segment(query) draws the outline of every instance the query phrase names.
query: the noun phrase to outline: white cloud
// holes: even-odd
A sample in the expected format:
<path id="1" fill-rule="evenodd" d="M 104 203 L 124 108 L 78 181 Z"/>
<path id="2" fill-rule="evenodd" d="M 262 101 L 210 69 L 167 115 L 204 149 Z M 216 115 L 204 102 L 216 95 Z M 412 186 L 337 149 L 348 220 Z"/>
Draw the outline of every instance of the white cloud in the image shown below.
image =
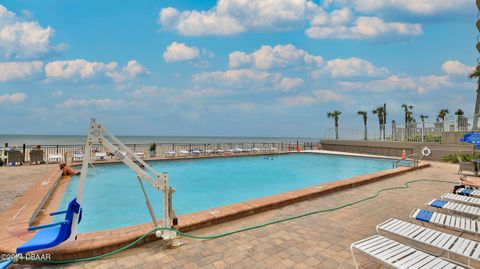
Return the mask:
<path id="1" fill-rule="evenodd" d="M 107 76 L 111 77 L 114 81 L 116 83 L 124 83 L 128 81 L 132 80 L 140 76 L 150 74 L 150 73 L 145 67 L 140 64 L 135 60 L 131 60 L 121 70 L 117 71 L 111 71 L 107 72 Z"/>
<path id="2" fill-rule="evenodd" d="M 382 19 L 377 17 L 372 17 L 362 16 L 354 19 L 350 16 L 336 16 L 339 18 L 332 18 L 333 15 L 325 14 L 321 14 L 311 20 L 311 27 L 306 30 L 307 36 L 314 39 L 384 39 L 395 40 L 408 38 L 422 34 L 422 26 L 419 24 L 392 22 L 386 22 Z"/>
<path id="3" fill-rule="evenodd" d="M 302 49 L 297 49 L 294 45 L 288 44 L 286 45 L 277 45 L 273 47 L 268 45 L 264 45 L 259 49 L 250 54 L 244 52 L 236 51 L 229 54 L 229 66 L 232 68 L 251 66 L 261 69 L 281 68 L 302 66 L 319 67 L 324 63 L 322 57 L 310 54 Z"/>
<path id="4" fill-rule="evenodd" d="M 418 15 L 433 15 L 441 13 L 449 13 L 467 10 L 474 7 L 473 1 L 467 0 L 337 0 L 336 2 L 346 5 L 354 6 L 356 10 L 364 12 L 382 12 L 386 11 L 395 12 L 405 12 Z"/>
<path id="5" fill-rule="evenodd" d="M 63 80 L 72 80 L 76 82 L 82 80 L 103 77 L 111 78 L 115 83 L 123 83 L 142 75 L 149 74 L 147 69 L 134 60 L 129 61 L 127 65 L 119 69 L 117 62 L 104 63 L 102 62 L 92 62 L 82 59 L 72 60 L 56 61 L 48 63 L 45 67 L 45 74 L 48 79 Z"/>
<path id="6" fill-rule="evenodd" d="M 338 83 L 343 89 L 348 90 L 356 90 L 363 91 L 367 90 L 371 92 L 380 92 L 403 91 L 415 91 L 419 93 L 424 93 L 428 91 L 437 90 L 450 87 L 454 84 L 449 80 L 449 76 L 438 76 L 430 75 L 432 76 L 410 77 L 401 77 L 393 75 L 385 79 L 368 81 L 364 82 L 340 82 Z"/>
<path id="7" fill-rule="evenodd" d="M 450 75 L 459 76 L 463 76 L 465 77 L 475 70 L 475 67 L 468 66 L 456 60 L 448 60 L 450 61 L 446 61 L 442 66 L 442 70 L 447 74 Z"/>
<path id="8" fill-rule="evenodd" d="M 163 57 L 165 61 L 169 63 L 172 62 L 184 61 L 188 61 L 196 59 L 200 56 L 200 52 L 198 48 L 194 47 L 190 47 L 183 43 L 172 42 L 166 49 L 167 50 L 163 53 Z"/>
<path id="9" fill-rule="evenodd" d="M 84 79 L 91 78 L 100 73 L 105 73 L 113 70 L 117 68 L 117 63 L 115 62 L 106 63 L 98 62 L 90 62 L 83 59 L 75 59 L 77 60 L 72 60 L 56 61 L 48 63 L 45 67 L 45 71 L 47 78 L 58 79 Z"/>
<path id="10" fill-rule="evenodd" d="M 105 98 L 103 99 L 69 99 L 60 104 L 56 105 L 59 107 L 67 108 L 84 107 L 89 107 L 94 106 L 99 108 L 100 109 L 106 109 L 119 108 L 124 107 L 126 103 L 125 102 L 124 100 L 114 100 L 109 98 Z"/>
<path id="11" fill-rule="evenodd" d="M 34 61 L 30 62 L 0 62 L 0 82 L 10 81 L 14 80 L 27 79 L 31 78 L 36 75 L 40 74 L 42 72 L 43 62 L 39 61 Z"/>
<path id="12" fill-rule="evenodd" d="M 330 90 L 317 90 L 313 92 L 313 93 L 316 98 L 322 102 L 336 102 L 341 101 L 345 99 L 345 96 L 343 95 Z"/>
<path id="13" fill-rule="evenodd" d="M 159 14 L 159 23 L 163 29 L 177 31 L 180 35 L 190 36 L 213 35 L 235 35 L 250 30 L 284 30 L 303 26 L 306 19 L 317 7 L 313 2 L 305 0 L 266 0 L 256 1 L 234 0 L 219 0 L 216 5 L 212 9 L 205 11 L 190 10 L 180 11 L 174 8 L 170 7 L 162 9 Z"/>
<path id="14" fill-rule="evenodd" d="M 393 75 L 383 79 L 373 80 L 369 81 L 351 82 L 343 81 L 338 83 L 343 90 L 348 90 L 378 92 L 407 91 L 412 91 L 420 93 L 425 93 L 431 91 L 435 91 L 444 89 L 461 88 L 468 88 L 472 85 L 467 81 L 466 77 L 470 72 L 474 70 L 474 67 L 470 67 L 456 60 L 451 60 L 445 62 L 442 66 L 442 70 L 444 71 L 445 75 L 432 75 L 415 77 L 409 76 L 401 76 Z M 456 76 L 464 76 L 465 80 L 459 82 L 452 79 Z"/>
<path id="15" fill-rule="evenodd" d="M 304 81 L 299 78 L 284 77 L 279 73 L 273 73 L 265 71 L 260 71 L 249 69 L 234 69 L 234 70 L 207 72 L 196 74 L 193 78 L 194 82 L 218 86 L 222 86 L 227 88 L 246 89 L 250 89 L 260 91 L 277 90 L 288 91 L 300 85 Z"/>
<path id="16" fill-rule="evenodd" d="M 13 93 L 15 94 L 10 94 L 0 95 L 0 104 L 3 103 L 8 103 L 15 104 L 23 102 L 27 97 L 27 95 L 23 93 Z"/>
<path id="17" fill-rule="evenodd" d="M 326 63 L 326 66 L 318 70 L 311 72 L 311 76 L 314 78 L 318 78 L 323 75 L 328 75 L 332 77 L 354 77 L 367 76 L 371 77 L 378 76 L 383 76 L 388 74 L 388 70 L 383 67 L 378 67 L 374 66 L 371 62 L 357 58 L 353 57 L 354 58 L 342 59 L 337 59 L 331 60 Z"/>
<path id="18" fill-rule="evenodd" d="M 6 58 L 33 58 L 41 56 L 54 51 L 62 49 L 65 45 L 53 46 L 49 43 L 55 31 L 50 26 L 45 28 L 35 21 L 26 21 L 19 17 L 14 13 L 10 11 L 4 6 L 0 4 L 0 53 Z"/>
<path id="19" fill-rule="evenodd" d="M 285 91 L 289 91 L 297 88 L 303 85 L 304 81 L 303 79 L 299 78 L 293 78 L 285 77 L 281 79 L 280 84 L 279 86 Z"/>
<path id="20" fill-rule="evenodd" d="M 300 95 L 282 97 L 277 99 L 277 102 L 282 105 L 289 107 L 308 106 L 318 103 L 322 103 L 337 102 L 344 100 L 345 96 L 330 90 L 315 90 L 309 95 L 302 94 Z"/>
<path id="21" fill-rule="evenodd" d="M 253 86 L 255 85 L 263 87 L 269 87 L 273 84 L 278 83 L 281 79 L 281 75 L 277 73 L 271 73 L 264 71 L 256 71 L 248 69 L 238 69 L 234 70 L 220 71 L 210 72 L 206 72 L 197 74 L 193 76 L 194 82 L 215 83 L 220 85 L 229 87 L 240 88 L 248 85 Z"/>

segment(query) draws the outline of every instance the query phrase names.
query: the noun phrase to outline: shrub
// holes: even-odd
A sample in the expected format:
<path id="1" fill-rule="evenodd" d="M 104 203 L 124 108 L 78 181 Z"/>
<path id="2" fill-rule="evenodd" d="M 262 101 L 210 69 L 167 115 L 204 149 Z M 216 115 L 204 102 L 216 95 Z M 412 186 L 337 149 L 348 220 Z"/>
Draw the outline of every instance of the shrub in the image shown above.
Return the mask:
<path id="1" fill-rule="evenodd" d="M 156 145 L 157 144 L 154 143 L 150 144 L 150 151 L 156 151 Z"/>

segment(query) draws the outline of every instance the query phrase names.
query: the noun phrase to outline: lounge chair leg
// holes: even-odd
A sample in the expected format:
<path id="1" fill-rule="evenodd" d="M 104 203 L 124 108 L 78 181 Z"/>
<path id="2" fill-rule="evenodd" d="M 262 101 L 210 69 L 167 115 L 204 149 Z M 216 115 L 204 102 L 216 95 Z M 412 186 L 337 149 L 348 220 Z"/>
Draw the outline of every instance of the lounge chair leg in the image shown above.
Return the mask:
<path id="1" fill-rule="evenodd" d="M 355 256 L 353 247 L 351 245 L 350 250 L 351 248 L 351 252 L 353 259 L 354 265 L 356 269 L 359 269 L 359 267 Z"/>

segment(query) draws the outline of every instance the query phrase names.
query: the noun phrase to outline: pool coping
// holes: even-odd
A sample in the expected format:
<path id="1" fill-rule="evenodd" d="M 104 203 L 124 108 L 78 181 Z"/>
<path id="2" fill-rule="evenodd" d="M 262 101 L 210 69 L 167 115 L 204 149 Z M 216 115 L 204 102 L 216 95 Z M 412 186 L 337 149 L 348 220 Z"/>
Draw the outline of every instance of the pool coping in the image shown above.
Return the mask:
<path id="1" fill-rule="evenodd" d="M 243 217 L 307 200 L 329 193 L 373 182 L 414 170 L 412 166 L 395 168 L 326 183 L 255 199 L 220 207 L 179 216 L 176 228 L 185 232 L 207 227 L 213 225 L 226 222 Z M 34 232 L 27 232 L 33 215 L 39 212 L 38 205 L 45 202 L 47 194 L 53 195 L 41 212 L 55 211 L 61 199 L 60 191 L 68 185 L 69 177 L 62 177 L 59 169 L 55 168 L 35 183 L 15 204 L 0 215 L 0 220 L 9 219 L 0 223 L 0 253 L 15 253 L 15 249 L 33 236 Z M 100 255 L 122 247 L 154 228 L 150 222 L 117 229 L 83 234 L 79 234 L 77 240 L 64 243 L 59 246 L 35 253 L 51 254 L 54 259 L 73 259 Z M 151 234 L 138 244 L 156 240 L 155 234 Z M 422 161 L 416 169 L 429 167 L 430 163 Z M 51 221 L 51 217 L 43 213 L 42 223 Z"/>

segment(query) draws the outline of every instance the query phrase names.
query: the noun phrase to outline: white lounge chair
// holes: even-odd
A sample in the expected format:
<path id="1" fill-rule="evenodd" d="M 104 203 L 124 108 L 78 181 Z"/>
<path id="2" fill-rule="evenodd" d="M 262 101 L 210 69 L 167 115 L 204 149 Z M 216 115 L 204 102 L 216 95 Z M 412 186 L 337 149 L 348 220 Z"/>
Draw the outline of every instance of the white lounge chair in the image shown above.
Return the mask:
<path id="1" fill-rule="evenodd" d="M 269 148 L 269 151 L 273 151 L 274 152 L 278 151 L 278 149 L 274 147 Z"/>
<path id="2" fill-rule="evenodd" d="M 262 151 L 258 148 L 254 147 L 252 150 L 253 152 L 257 152 Z"/>
<path id="3" fill-rule="evenodd" d="M 474 235 L 477 237 L 480 235 L 480 222 L 466 218 L 458 216 L 449 215 L 441 213 L 429 211 L 424 209 L 416 209 L 411 212 L 410 218 L 416 220 L 421 221 L 422 224 L 432 224 L 440 227 Z"/>
<path id="4" fill-rule="evenodd" d="M 61 154 L 49 154 L 47 158 L 47 163 L 63 162 L 64 158 L 65 157 Z"/>
<path id="5" fill-rule="evenodd" d="M 181 156 L 186 156 L 190 153 L 186 150 L 179 150 L 177 153 Z"/>
<path id="6" fill-rule="evenodd" d="M 142 152 L 135 152 L 135 155 L 140 158 L 143 159 L 144 157 L 144 153 Z"/>
<path id="7" fill-rule="evenodd" d="M 208 149 L 203 152 L 208 155 L 213 153 L 213 150 L 210 150 Z"/>
<path id="8" fill-rule="evenodd" d="M 170 157 L 174 157 L 176 154 L 176 152 L 174 151 L 169 151 L 165 153 L 165 156 Z"/>
<path id="9" fill-rule="evenodd" d="M 219 154 L 223 154 L 225 151 L 221 149 L 216 149 L 214 152 L 214 153 Z"/>
<path id="10" fill-rule="evenodd" d="M 455 192 L 458 194 L 468 196 L 480 198 L 480 190 L 473 188 L 460 188 Z"/>
<path id="11" fill-rule="evenodd" d="M 234 148 L 233 151 L 236 153 L 242 153 L 244 150 L 240 148 L 236 147 L 238 148 Z"/>
<path id="12" fill-rule="evenodd" d="M 460 260 L 458 256 L 468 260 L 468 267 L 473 262 L 480 262 L 480 242 L 463 238 L 424 227 L 397 219 L 392 218 L 376 226 L 378 234 L 387 233 L 427 246 L 446 253 L 447 253 L 447 258 L 450 259 Z"/>
<path id="13" fill-rule="evenodd" d="M 96 160 L 105 160 L 108 155 L 106 153 L 102 152 L 99 152 L 95 153 L 95 156 Z"/>
<path id="14" fill-rule="evenodd" d="M 228 149 L 226 152 L 226 153 L 231 154 L 235 153 L 235 150 L 233 149 Z"/>
<path id="15" fill-rule="evenodd" d="M 447 200 L 453 201 L 455 202 L 469 205 L 480 206 L 480 198 L 471 197 L 457 194 L 450 193 L 446 193 L 441 196 L 442 199 Z"/>
<path id="16" fill-rule="evenodd" d="M 355 255 L 354 250 L 359 251 L 371 257 L 375 258 L 378 262 L 391 267 L 400 269 L 413 268 L 428 268 L 432 269 L 436 268 L 438 269 L 443 268 L 447 269 L 461 268 L 465 268 L 432 255 L 390 239 L 379 235 L 373 236 L 354 243 L 350 246 L 355 266 L 358 269 L 359 267 Z"/>
<path id="17" fill-rule="evenodd" d="M 199 155 L 202 153 L 201 151 L 197 149 L 192 149 L 194 150 L 190 151 L 190 155 L 198 156 Z"/>
<path id="18" fill-rule="evenodd" d="M 478 207 L 463 204 L 452 202 L 451 202 L 444 200 L 433 199 L 427 203 L 427 205 L 435 208 L 438 210 L 447 210 L 448 213 L 466 216 L 473 218 L 479 218 L 480 216 L 480 208 Z"/>

